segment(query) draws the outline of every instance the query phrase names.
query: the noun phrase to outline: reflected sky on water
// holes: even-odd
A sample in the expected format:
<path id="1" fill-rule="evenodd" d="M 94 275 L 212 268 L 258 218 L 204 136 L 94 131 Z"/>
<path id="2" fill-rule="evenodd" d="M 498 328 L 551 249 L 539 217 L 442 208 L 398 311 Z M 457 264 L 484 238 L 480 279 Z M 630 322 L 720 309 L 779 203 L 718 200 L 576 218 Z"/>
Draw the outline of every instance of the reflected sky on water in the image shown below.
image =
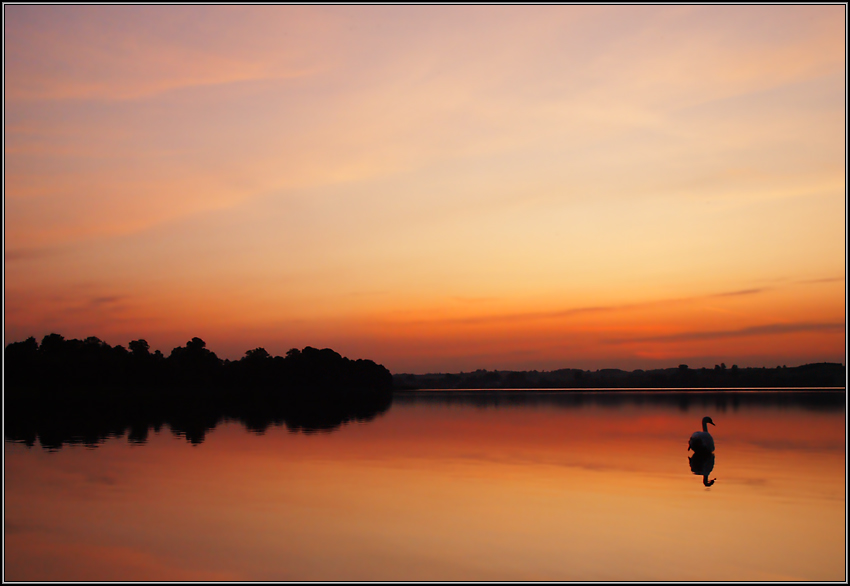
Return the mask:
<path id="1" fill-rule="evenodd" d="M 845 394 L 803 395 L 799 393 L 674 393 L 397 393 L 389 410 L 370 421 L 352 421 L 333 431 L 305 435 L 274 425 L 259 434 L 236 422 L 221 422 L 198 444 L 172 434 L 167 426 L 149 433 L 145 444 L 111 438 L 94 449 L 72 444 L 52 452 L 7 441 L 5 445 L 6 580 L 392 580 L 844 580 L 846 576 Z M 715 453 L 696 462 L 687 442 L 705 415 L 712 416 Z"/>

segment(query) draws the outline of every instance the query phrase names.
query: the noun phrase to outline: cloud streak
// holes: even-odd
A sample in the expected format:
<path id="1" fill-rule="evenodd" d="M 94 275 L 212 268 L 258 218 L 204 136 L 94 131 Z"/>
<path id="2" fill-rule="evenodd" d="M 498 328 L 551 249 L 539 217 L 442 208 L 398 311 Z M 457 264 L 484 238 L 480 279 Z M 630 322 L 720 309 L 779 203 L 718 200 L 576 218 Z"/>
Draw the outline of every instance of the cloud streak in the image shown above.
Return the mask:
<path id="1" fill-rule="evenodd" d="M 12 262 L 36 260 L 50 256 L 58 250 L 55 248 L 17 248 L 19 249 L 6 250 L 4 253 L 5 262 L 10 263 Z"/>
<path id="2" fill-rule="evenodd" d="M 636 310 L 666 305 L 695 302 L 709 299 L 748 296 L 762 293 L 769 290 L 769 288 L 752 288 L 698 296 L 650 301 L 638 303 L 611 305 L 588 306 L 549 311 L 527 312 L 496 315 L 438 319 L 432 320 L 416 320 L 411 323 L 420 324 L 430 324 L 475 325 L 499 323 L 507 323 L 562 318 L 585 314 L 604 313 Z"/>
<path id="3" fill-rule="evenodd" d="M 804 284 L 819 284 L 837 282 L 844 282 L 846 277 L 833 277 L 825 278 L 811 279 L 799 281 L 799 283 Z"/>
<path id="4" fill-rule="evenodd" d="M 769 324 L 734 330 L 684 332 L 667 335 L 604 340 L 608 344 L 687 342 L 765 335 L 778 335 L 796 333 L 834 332 L 845 331 L 845 323 L 794 323 L 790 324 Z"/>
<path id="5" fill-rule="evenodd" d="M 113 295 L 111 296 L 103 296 L 94 298 L 90 301 L 90 305 L 94 307 L 100 307 L 106 305 L 113 305 L 117 303 L 121 302 L 127 299 L 127 296 Z"/>

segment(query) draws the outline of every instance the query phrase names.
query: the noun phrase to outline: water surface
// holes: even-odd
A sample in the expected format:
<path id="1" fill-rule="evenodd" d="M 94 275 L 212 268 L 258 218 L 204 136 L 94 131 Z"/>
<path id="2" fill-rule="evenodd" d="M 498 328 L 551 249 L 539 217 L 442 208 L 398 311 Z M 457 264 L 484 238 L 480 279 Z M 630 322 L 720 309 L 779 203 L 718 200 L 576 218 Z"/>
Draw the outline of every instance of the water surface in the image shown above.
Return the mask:
<path id="1" fill-rule="evenodd" d="M 524 393 L 399 393 L 388 411 L 367 422 L 351 421 L 335 430 L 313 433 L 288 430 L 283 423 L 260 432 L 236 422 L 222 422 L 195 443 L 172 433 L 167 425 L 149 433 L 144 443 L 112 438 L 93 447 L 66 444 L 52 451 L 9 441 L 5 443 L 5 579 L 10 580 L 846 580 L 845 394 L 757 393 Z M 705 414 L 714 418 L 715 457 L 694 473 L 686 442 Z"/>

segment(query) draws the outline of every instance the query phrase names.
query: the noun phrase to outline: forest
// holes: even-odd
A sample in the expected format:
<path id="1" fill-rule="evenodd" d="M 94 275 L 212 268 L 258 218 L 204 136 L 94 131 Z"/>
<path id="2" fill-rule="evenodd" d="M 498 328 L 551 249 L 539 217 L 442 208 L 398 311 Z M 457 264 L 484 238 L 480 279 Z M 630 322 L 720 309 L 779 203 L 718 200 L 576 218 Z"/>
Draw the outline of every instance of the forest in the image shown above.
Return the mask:
<path id="1" fill-rule="evenodd" d="M 4 356 L 4 414 L 6 438 L 33 446 L 37 438 L 45 449 L 58 449 L 65 444 L 99 445 L 109 437 L 127 436 L 130 442 L 145 443 L 151 430 L 158 431 L 166 424 L 173 433 L 195 444 L 203 442 L 207 432 L 226 421 L 238 421 L 254 433 L 264 433 L 268 427 L 285 425 L 292 432 L 330 431 L 352 421 L 368 421 L 389 409 L 392 401 L 392 376 L 386 368 L 370 360 L 351 360 L 330 349 L 291 349 L 284 357 L 272 356 L 262 348 L 249 349 L 239 361 L 221 360 L 197 336 L 164 356 L 159 350 L 151 352 L 146 340 L 133 340 L 126 348 L 107 344 L 98 338 L 68 339 L 55 333 L 44 337 L 40 344 L 33 338 L 7 345 Z"/>
<path id="2" fill-rule="evenodd" d="M 222 360 L 197 336 L 182 346 L 174 348 L 167 357 L 158 350 L 151 352 L 149 344 L 143 339 L 131 341 L 126 349 L 121 344 L 113 347 L 96 337 L 70 340 L 54 333 L 44 337 L 40 344 L 32 337 L 22 342 L 10 343 L 5 350 L 5 382 L 7 389 L 36 389 L 63 392 L 72 389 L 90 391 L 98 389 L 133 389 L 157 387 L 167 387 L 176 392 L 194 389 L 263 389 L 287 393 L 361 391 L 390 391 L 392 384 L 391 375 L 386 368 L 370 360 L 350 360 L 329 349 L 306 348 L 289 350 L 285 356 L 272 356 L 262 347 L 246 351 L 245 356 L 238 361 Z"/>

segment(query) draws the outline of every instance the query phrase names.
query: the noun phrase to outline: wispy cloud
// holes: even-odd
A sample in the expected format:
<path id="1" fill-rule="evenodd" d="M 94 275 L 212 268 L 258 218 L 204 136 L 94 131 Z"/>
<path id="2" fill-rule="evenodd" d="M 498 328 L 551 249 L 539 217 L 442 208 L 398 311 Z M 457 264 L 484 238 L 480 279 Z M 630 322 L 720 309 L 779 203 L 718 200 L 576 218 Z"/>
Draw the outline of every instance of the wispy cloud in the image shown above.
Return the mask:
<path id="1" fill-rule="evenodd" d="M 844 282 L 846 277 L 842 276 L 843 277 L 831 277 L 814 279 L 802 280 L 798 283 L 805 284 L 816 284 L 836 282 Z"/>
<path id="2" fill-rule="evenodd" d="M 113 305 L 120 302 L 125 300 L 127 298 L 124 296 L 113 295 L 111 296 L 104 296 L 98 297 L 91 299 L 90 303 L 92 306 L 99 307 L 106 305 Z"/>
<path id="3" fill-rule="evenodd" d="M 630 304 L 621 304 L 577 307 L 558 310 L 501 314 L 428 320 L 429 319 L 416 320 L 412 323 L 435 323 L 465 325 L 473 325 L 497 323 L 505 323 L 562 318 L 585 314 L 602 313 L 622 311 L 628 311 L 666 305 L 694 302 L 709 299 L 755 295 L 769 290 L 769 288 L 753 288 L 691 297 L 655 300 Z"/>
<path id="4" fill-rule="evenodd" d="M 454 296 L 450 298 L 457 302 L 467 304 L 475 304 L 493 301 L 497 299 L 496 297 L 478 296 L 480 297 L 468 296 Z"/>
<path id="5" fill-rule="evenodd" d="M 768 288 L 751 288 L 753 289 L 748 289 L 714 294 L 703 297 L 705 299 L 715 298 L 732 297 L 750 295 L 765 292 Z M 700 299 L 698 298 L 693 298 L 693 300 Z"/>
<path id="6" fill-rule="evenodd" d="M 614 344 L 660 342 L 679 342 L 713 340 L 725 338 L 733 338 L 762 335 L 772 335 L 807 332 L 836 332 L 845 330 L 845 323 L 792 323 L 790 324 L 769 324 L 734 330 L 681 332 L 676 334 L 642 337 L 613 339 L 605 340 L 606 343 Z"/>
<path id="7" fill-rule="evenodd" d="M 21 248 L 8 250 L 4 251 L 4 256 L 5 262 L 13 262 L 35 260 L 50 256 L 58 252 L 58 248 L 54 247 L 50 248 L 44 247 L 42 248 Z"/>
<path id="8" fill-rule="evenodd" d="M 10 38 L 6 66 L 11 83 L 5 99 L 11 102 L 26 100 L 81 100 L 118 101 L 151 98 L 174 90 L 220 86 L 254 81 L 296 79 L 315 74 L 321 67 L 293 63 L 293 54 L 299 54 L 295 42 L 285 33 L 266 37 L 266 51 L 251 53 L 234 49 L 235 42 L 229 43 L 231 51 L 223 51 L 214 34 L 203 35 L 202 29 L 189 25 L 214 14 L 219 18 L 218 27 L 238 16 L 227 9 L 202 12 L 196 10 L 182 14 L 188 26 L 183 28 L 181 37 L 163 36 L 162 18 L 181 18 L 182 10 L 164 11 L 151 7 L 126 7 L 122 10 L 75 7 L 41 10 L 23 7 L 7 14 L 11 23 L 6 30 Z M 253 11 L 254 26 L 269 16 L 292 16 L 292 11 L 263 14 Z M 226 34 L 228 30 L 219 28 L 219 34 Z M 135 24 L 125 26 L 116 22 Z"/>

